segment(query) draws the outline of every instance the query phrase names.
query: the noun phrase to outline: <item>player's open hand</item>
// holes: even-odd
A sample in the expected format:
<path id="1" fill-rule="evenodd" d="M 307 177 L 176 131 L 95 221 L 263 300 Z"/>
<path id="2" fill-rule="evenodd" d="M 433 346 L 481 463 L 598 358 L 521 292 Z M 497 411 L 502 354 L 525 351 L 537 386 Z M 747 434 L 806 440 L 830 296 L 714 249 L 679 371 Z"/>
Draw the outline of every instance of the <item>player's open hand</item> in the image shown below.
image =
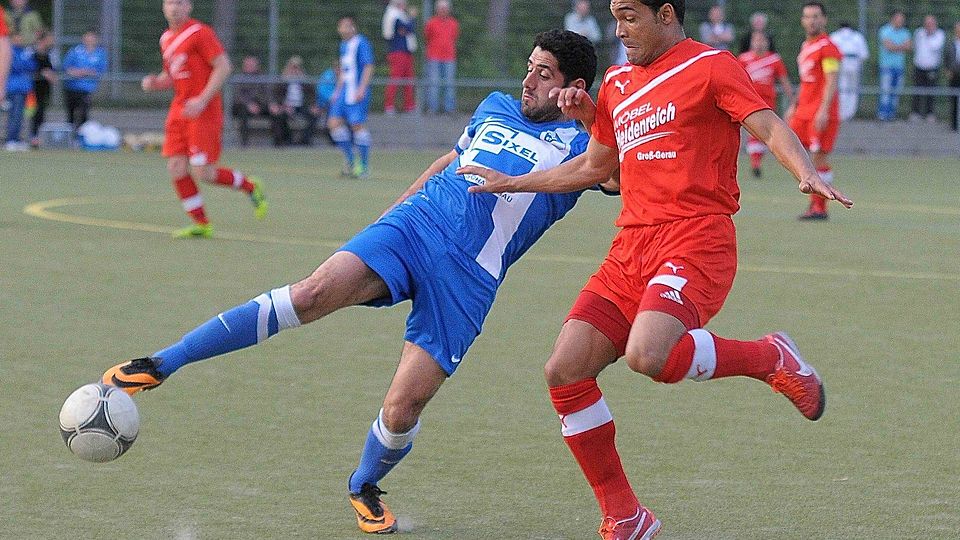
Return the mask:
<path id="1" fill-rule="evenodd" d="M 150 92 L 156 90 L 156 82 L 157 76 L 152 74 L 148 74 L 142 78 L 141 83 L 141 87 L 143 91 Z"/>
<path id="2" fill-rule="evenodd" d="M 814 193 L 822 196 L 829 200 L 834 200 L 842 204 L 844 207 L 849 208 L 853 206 L 853 201 L 832 185 L 822 180 L 818 174 L 816 174 L 800 182 L 799 187 L 800 191 L 806 194 Z"/>
<path id="3" fill-rule="evenodd" d="M 182 113 L 185 118 L 196 118 L 207 108 L 207 102 L 202 97 L 196 96 L 185 101 Z"/>
<path id="4" fill-rule="evenodd" d="M 471 186 L 467 189 L 471 193 L 493 193 L 510 192 L 514 191 L 512 181 L 515 178 L 495 170 L 483 167 L 472 165 L 460 166 L 456 171 L 456 174 L 465 176 L 469 182 L 476 184 Z"/>
<path id="5" fill-rule="evenodd" d="M 555 88 L 549 91 L 548 97 L 557 99 L 557 104 L 563 114 L 572 119 L 579 121 L 588 127 L 592 125 L 595 117 L 596 107 L 590 95 L 585 90 L 577 88 L 568 87 L 566 88 Z"/>

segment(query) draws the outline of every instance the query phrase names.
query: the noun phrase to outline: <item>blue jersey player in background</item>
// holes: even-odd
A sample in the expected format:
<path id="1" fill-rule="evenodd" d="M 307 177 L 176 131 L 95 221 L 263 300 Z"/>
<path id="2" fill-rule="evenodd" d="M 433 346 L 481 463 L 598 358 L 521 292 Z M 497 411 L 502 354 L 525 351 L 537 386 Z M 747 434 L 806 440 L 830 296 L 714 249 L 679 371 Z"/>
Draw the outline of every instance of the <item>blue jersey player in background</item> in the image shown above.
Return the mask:
<path id="1" fill-rule="evenodd" d="M 384 306 L 412 300 L 399 364 L 380 411 L 369 430 L 358 466 L 349 479 L 349 493 L 361 531 L 373 533 L 395 532 L 395 517 L 381 501 L 380 480 L 411 450 L 422 410 L 444 381 L 456 371 L 481 329 L 508 268 L 577 203 L 580 193 L 555 194 L 533 193 L 468 194 L 468 187 L 483 180 L 454 173 L 459 166 L 477 164 L 512 175 L 554 167 L 586 151 L 589 135 L 562 114 L 555 97 L 561 88 L 589 89 L 594 80 L 597 60 L 589 40 L 573 32 L 554 30 L 537 35 L 523 82 L 521 100 L 495 91 L 480 104 L 453 150 L 436 160 L 380 219 L 356 235 L 302 281 L 265 292 L 247 303 L 225 311 L 184 335 L 181 340 L 149 356 L 120 364 L 107 371 L 101 380 L 132 393 L 159 385 L 183 365 L 258 344 L 278 332 L 312 322 L 342 308 L 359 304 Z M 617 190 L 616 180 L 602 187 Z"/>
<path id="2" fill-rule="evenodd" d="M 374 72 L 374 58 L 373 49 L 366 37 L 358 33 L 355 21 L 350 17 L 343 17 L 338 22 L 337 30 L 342 40 L 339 47 L 339 68 L 336 86 L 331 101 L 328 116 L 328 127 L 332 140 L 345 155 L 345 164 L 342 175 L 363 178 L 369 177 L 369 166 L 368 159 L 371 142 L 371 136 L 366 124 L 370 101 L 370 81 Z M 356 146 L 359 159 L 355 159 L 353 146 Z"/>

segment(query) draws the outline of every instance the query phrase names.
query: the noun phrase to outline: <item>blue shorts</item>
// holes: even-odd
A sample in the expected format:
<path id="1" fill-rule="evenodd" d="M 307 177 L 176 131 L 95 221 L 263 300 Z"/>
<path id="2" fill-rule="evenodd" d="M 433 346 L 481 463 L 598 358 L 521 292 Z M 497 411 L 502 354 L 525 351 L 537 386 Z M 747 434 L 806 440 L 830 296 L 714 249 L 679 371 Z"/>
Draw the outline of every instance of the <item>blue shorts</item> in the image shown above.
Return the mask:
<path id="1" fill-rule="evenodd" d="M 491 309 L 497 289 L 497 281 L 443 235 L 422 209 L 404 202 L 375 223 L 371 224 L 339 249 L 356 255 L 385 281 L 391 296 L 368 304 L 376 307 L 391 306 L 408 299 L 413 300 L 404 339 L 426 350 L 449 376 L 454 373 L 468 349 L 480 333 L 484 319 Z"/>
<path id="2" fill-rule="evenodd" d="M 331 104 L 328 114 L 329 118 L 343 118 L 349 126 L 354 126 L 366 123 L 370 102 L 369 91 L 367 97 L 355 104 L 349 105 L 345 103 L 345 100 L 342 95 Z"/>

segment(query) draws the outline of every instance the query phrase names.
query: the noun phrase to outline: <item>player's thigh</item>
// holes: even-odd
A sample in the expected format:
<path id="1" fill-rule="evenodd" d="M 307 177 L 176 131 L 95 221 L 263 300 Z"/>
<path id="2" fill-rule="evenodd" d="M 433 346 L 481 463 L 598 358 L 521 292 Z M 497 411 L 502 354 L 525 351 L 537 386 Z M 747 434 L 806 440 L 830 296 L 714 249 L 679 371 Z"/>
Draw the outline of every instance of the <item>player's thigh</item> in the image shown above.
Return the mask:
<path id="1" fill-rule="evenodd" d="M 203 116 L 189 121 L 187 130 L 189 157 L 191 167 L 199 168 L 210 165 L 215 165 L 219 159 L 222 147 L 222 132 L 223 124 L 222 115 L 215 115 Z M 213 181 L 212 176 L 209 180 L 205 178 L 205 181 Z"/>
<path id="2" fill-rule="evenodd" d="M 447 378 L 447 374 L 434 360 L 431 354 L 416 344 L 405 342 L 399 365 L 385 397 L 383 405 L 383 420 L 388 430 L 394 433 L 402 433 L 410 430 L 415 424 L 423 410 Z"/>
<path id="3" fill-rule="evenodd" d="M 355 254 L 339 250 L 317 268 L 311 275 L 291 286 L 291 300 L 302 323 L 309 323 L 342 308 L 365 303 L 381 298 L 390 296 L 390 291 L 382 278 L 368 266 Z"/>
<path id="4" fill-rule="evenodd" d="M 687 331 L 687 326 L 677 318 L 672 315 L 660 311 L 646 310 L 638 313 L 632 325 L 626 349 L 625 360 L 628 366 L 634 371 L 653 377 L 659 374 L 666 362 L 672 349 Z"/>
<path id="5" fill-rule="evenodd" d="M 563 326 L 554 346 L 554 349 L 544 368 L 544 374 L 548 386 L 555 387 L 573 383 L 586 379 L 598 377 L 599 373 L 618 358 L 619 354 L 613 342 L 591 323 L 577 319 L 568 319 Z"/>
<path id="6" fill-rule="evenodd" d="M 187 158 L 189 155 L 189 142 L 187 121 L 175 119 L 168 119 L 165 125 L 164 141 L 162 149 L 162 156 L 169 158 L 183 158 L 183 168 L 182 172 L 173 178 L 178 178 L 187 174 Z M 173 176 L 175 172 L 171 169 L 173 162 L 168 160 L 168 168 Z"/>
<path id="7" fill-rule="evenodd" d="M 174 181 L 187 175 L 189 171 L 188 157 L 185 155 L 174 155 L 167 158 L 167 169 L 170 176 Z"/>

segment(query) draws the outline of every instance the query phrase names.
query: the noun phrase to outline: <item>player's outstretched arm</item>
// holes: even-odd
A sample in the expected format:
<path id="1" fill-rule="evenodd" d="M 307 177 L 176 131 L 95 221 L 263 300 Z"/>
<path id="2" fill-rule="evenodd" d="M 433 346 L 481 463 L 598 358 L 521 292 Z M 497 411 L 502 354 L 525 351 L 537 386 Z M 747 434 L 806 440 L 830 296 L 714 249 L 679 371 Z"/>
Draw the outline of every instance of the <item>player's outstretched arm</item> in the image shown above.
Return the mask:
<path id="1" fill-rule="evenodd" d="M 457 158 L 459 153 L 452 149 L 449 153 L 445 154 L 437 159 L 421 174 L 413 184 L 404 191 L 396 201 L 381 214 L 381 217 L 387 213 L 397 205 L 421 189 L 424 184 L 433 176 L 441 172 Z"/>
<path id="2" fill-rule="evenodd" d="M 836 188 L 822 180 L 811 161 L 807 152 L 789 126 L 772 111 L 767 108 L 753 113 L 744 119 L 742 124 L 748 131 L 767 145 L 783 166 L 797 178 L 800 191 L 804 193 L 816 193 L 830 200 L 836 200 L 848 208 L 853 205 L 853 201 Z"/>
<path id="3" fill-rule="evenodd" d="M 484 182 L 469 187 L 470 193 L 531 192 L 564 193 L 585 189 L 607 181 L 619 166 L 618 151 L 591 138 L 586 152 L 554 168 L 514 177 L 488 168 L 472 165 L 460 167 L 456 172 L 462 175 L 475 175 L 482 178 Z"/>
<path id="4" fill-rule="evenodd" d="M 595 120 L 596 106 L 588 92 L 582 89 L 571 87 L 565 88 L 554 88 L 549 93 L 549 98 L 557 98 L 557 105 L 565 116 L 582 123 L 589 133 Z"/>

